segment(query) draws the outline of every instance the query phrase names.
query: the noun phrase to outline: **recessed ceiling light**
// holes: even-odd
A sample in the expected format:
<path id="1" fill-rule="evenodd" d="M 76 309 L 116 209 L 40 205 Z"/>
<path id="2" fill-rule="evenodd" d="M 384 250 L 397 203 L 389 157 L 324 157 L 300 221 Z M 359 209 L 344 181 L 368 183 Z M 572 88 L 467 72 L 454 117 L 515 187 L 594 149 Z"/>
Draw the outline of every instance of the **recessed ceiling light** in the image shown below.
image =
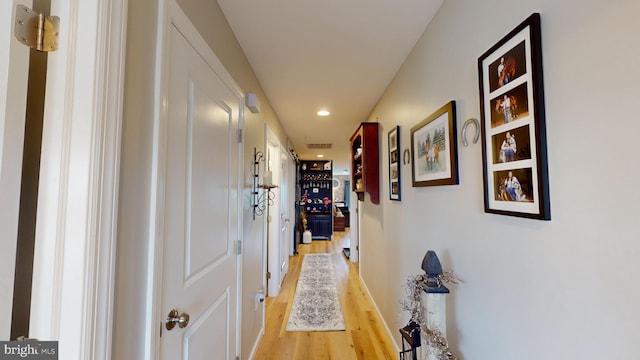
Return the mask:
<path id="1" fill-rule="evenodd" d="M 322 154 L 318 154 L 317 156 L 318 158 L 322 158 L 325 156 Z"/>
<path id="2" fill-rule="evenodd" d="M 322 111 L 318 111 L 317 114 L 319 116 L 324 116 L 322 117 L 330 115 L 330 112 L 326 110 L 320 110 Z"/>

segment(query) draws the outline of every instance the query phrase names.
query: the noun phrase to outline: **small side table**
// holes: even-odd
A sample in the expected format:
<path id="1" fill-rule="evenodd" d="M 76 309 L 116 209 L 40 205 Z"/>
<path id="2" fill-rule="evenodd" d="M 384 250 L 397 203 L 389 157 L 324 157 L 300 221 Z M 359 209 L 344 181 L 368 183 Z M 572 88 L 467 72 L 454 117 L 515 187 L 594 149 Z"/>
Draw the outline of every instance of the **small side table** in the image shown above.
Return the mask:
<path id="1" fill-rule="evenodd" d="M 345 231 L 345 217 L 343 216 L 334 216 L 334 231 Z"/>

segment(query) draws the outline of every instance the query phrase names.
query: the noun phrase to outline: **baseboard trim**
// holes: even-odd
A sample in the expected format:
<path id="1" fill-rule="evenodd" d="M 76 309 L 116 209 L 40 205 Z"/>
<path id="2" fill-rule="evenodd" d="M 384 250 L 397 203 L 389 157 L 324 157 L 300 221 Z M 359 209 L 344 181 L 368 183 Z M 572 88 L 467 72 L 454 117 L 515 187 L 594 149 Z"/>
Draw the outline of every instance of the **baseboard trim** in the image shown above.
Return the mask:
<path id="1" fill-rule="evenodd" d="M 367 286 L 360 272 L 359 278 L 363 288 L 365 292 L 369 298 L 375 310 L 377 315 L 381 321 L 387 334 L 393 345 L 397 353 L 399 353 L 400 349 L 398 344 L 395 340 L 394 333 L 392 333 L 388 325 L 378 307 L 373 296 L 372 295 Z"/>
<path id="2" fill-rule="evenodd" d="M 258 348 L 264 336 L 264 326 L 260 331 L 258 336 L 255 342 L 251 352 L 248 358 L 248 360 L 252 360 L 255 358 L 257 351 Z"/>

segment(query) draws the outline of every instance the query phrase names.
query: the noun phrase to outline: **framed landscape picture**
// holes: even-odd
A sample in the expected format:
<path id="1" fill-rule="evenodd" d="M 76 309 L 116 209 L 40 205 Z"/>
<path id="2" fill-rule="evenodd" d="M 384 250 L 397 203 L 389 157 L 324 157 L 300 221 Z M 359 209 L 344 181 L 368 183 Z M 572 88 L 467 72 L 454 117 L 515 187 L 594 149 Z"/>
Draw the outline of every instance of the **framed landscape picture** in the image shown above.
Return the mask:
<path id="1" fill-rule="evenodd" d="M 540 16 L 535 12 L 481 56 L 478 61 L 480 96 L 485 212 L 545 220 L 550 220 L 549 188 L 548 179 L 543 84 L 540 24 Z"/>
<path id="2" fill-rule="evenodd" d="M 442 107 L 411 129 L 412 181 L 412 187 L 447 185 L 458 184 L 457 153 L 456 114 L 455 101 L 451 101 Z"/>

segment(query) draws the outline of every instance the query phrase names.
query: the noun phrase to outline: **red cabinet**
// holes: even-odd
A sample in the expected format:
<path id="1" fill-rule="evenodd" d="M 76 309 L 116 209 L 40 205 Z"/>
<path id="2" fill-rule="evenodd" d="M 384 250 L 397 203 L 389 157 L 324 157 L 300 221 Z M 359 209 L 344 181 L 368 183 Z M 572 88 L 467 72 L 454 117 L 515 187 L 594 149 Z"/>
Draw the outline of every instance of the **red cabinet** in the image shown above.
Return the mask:
<path id="1" fill-rule="evenodd" d="M 375 122 L 363 122 L 350 138 L 351 148 L 351 159 L 352 163 L 351 178 L 352 190 L 356 192 L 360 201 L 364 201 L 365 198 L 364 193 L 369 193 L 370 199 L 373 204 L 379 204 L 379 190 L 380 186 L 379 181 L 379 123 Z"/>

